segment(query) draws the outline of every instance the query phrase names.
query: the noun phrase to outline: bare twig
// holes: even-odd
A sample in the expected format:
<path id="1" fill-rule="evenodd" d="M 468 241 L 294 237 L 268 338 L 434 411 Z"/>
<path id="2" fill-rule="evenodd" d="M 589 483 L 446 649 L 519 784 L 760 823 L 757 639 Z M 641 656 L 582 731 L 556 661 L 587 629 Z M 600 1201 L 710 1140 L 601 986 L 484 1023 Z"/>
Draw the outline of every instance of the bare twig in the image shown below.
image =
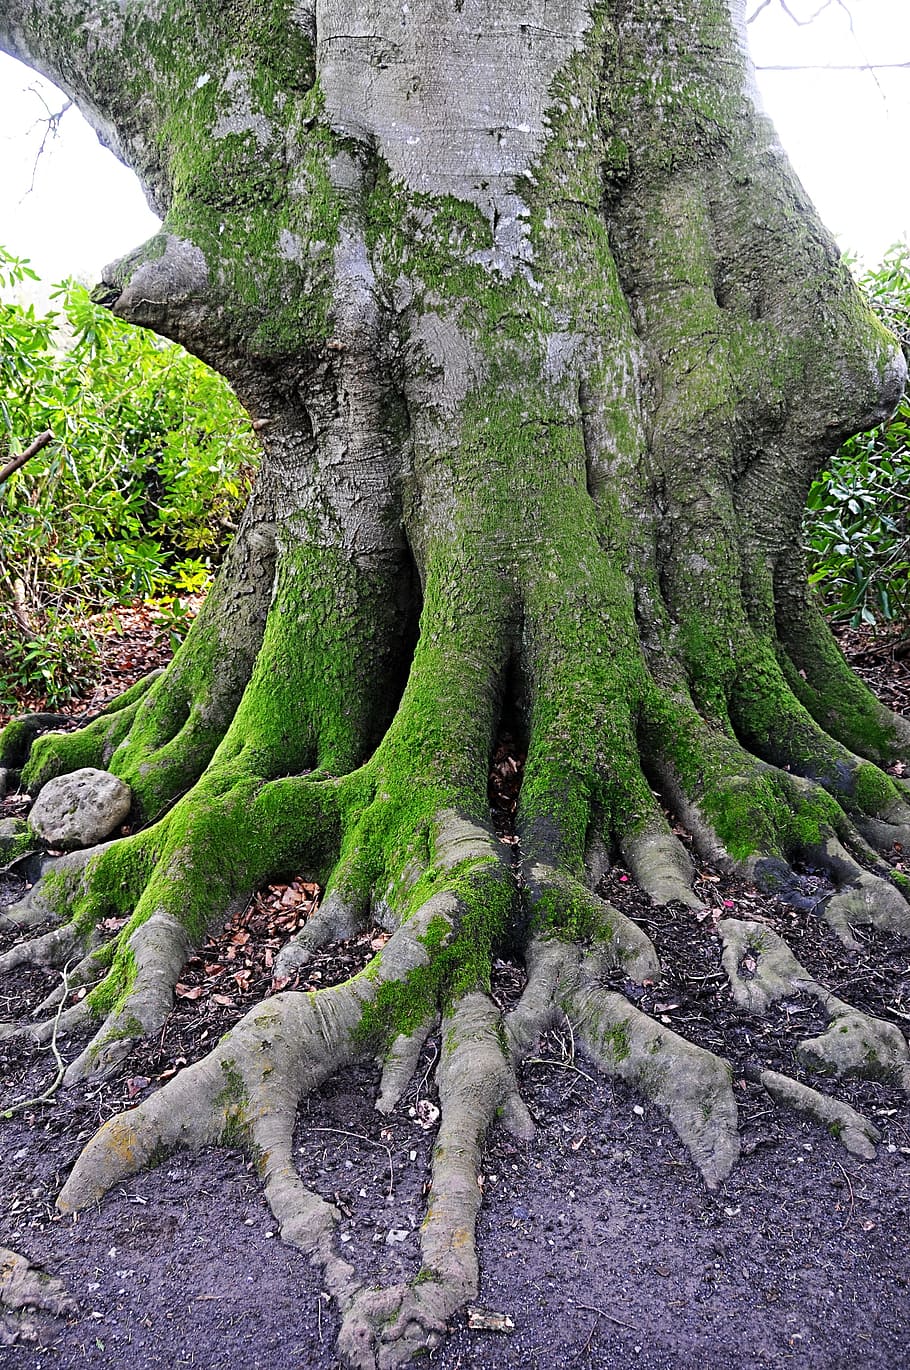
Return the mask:
<path id="1" fill-rule="evenodd" d="M 638 1330 L 631 1324 L 624 1321 L 612 1314 L 601 1308 L 594 1306 L 575 1300 L 573 1300 L 575 1307 L 595 1314 L 606 1319 L 616 1325 L 632 1331 Z"/>
<path id="2" fill-rule="evenodd" d="M 0 1113 L 0 1117 L 8 1120 L 18 1113 L 50 1101 L 59 1088 L 64 1076 L 66 1065 L 61 1056 L 57 1044 L 57 1036 L 60 1019 L 66 1002 L 70 964 L 66 964 L 62 973 L 63 990 L 55 1016 L 50 1045 L 57 1067 L 57 1072 L 53 1080 L 42 1093 L 37 1096 L 14 1103 Z"/>
<path id="3" fill-rule="evenodd" d="M 853 1216 L 855 1207 L 855 1198 L 852 1183 L 849 1175 L 841 1163 L 836 1161 L 835 1163 L 843 1176 L 847 1186 L 849 1197 L 849 1211 L 843 1225 L 844 1229 L 848 1226 Z"/>
<path id="4" fill-rule="evenodd" d="M 761 2 L 758 6 L 748 18 L 746 22 L 749 24 L 753 23 L 758 17 L 770 4 L 772 0 L 761 0 Z"/>
<path id="5" fill-rule="evenodd" d="M 34 190 L 38 167 L 49 140 L 53 141 L 59 134 L 60 124 L 64 116 L 73 106 L 73 100 L 67 100 L 59 110 L 52 110 L 40 91 L 34 87 L 30 87 L 31 93 L 37 96 L 47 112 L 47 118 L 37 120 L 33 128 L 43 124 L 44 130 L 42 136 L 41 143 L 34 160 L 30 185 L 26 195 L 30 195 Z"/>
<path id="6" fill-rule="evenodd" d="M 852 34 L 854 30 L 852 15 L 844 0 L 825 0 L 805 19 L 799 18 L 788 5 L 787 0 L 779 0 L 780 7 L 793 23 L 800 27 L 809 26 L 834 4 L 844 11 Z M 763 0 L 748 18 L 746 22 L 750 24 L 771 4 L 773 0 Z"/>
<path id="7" fill-rule="evenodd" d="M 7 463 L 0 471 L 0 485 L 6 482 L 9 478 L 13 474 L 54 439 L 51 430 L 46 430 L 37 437 L 26 450 Z"/>
<path id="8" fill-rule="evenodd" d="M 593 1083 L 597 1083 L 592 1076 L 575 1065 L 569 1060 L 559 1060 L 554 1058 L 530 1057 L 525 1060 L 524 1064 L 528 1066 L 536 1065 L 546 1067 L 552 1067 L 567 1070 L 583 1077 Z"/>

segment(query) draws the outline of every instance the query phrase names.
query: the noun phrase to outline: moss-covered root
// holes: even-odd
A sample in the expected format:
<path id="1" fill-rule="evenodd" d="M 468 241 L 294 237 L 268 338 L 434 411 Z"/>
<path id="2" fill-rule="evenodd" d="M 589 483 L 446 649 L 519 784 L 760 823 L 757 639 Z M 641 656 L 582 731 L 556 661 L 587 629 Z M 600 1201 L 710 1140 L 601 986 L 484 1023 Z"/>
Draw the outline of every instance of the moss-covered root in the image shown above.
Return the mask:
<path id="1" fill-rule="evenodd" d="M 40 878 L 17 903 L 5 907 L 0 914 L 0 928 L 11 931 L 28 932 L 48 922 L 58 924 L 70 921 L 71 901 L 82 882 L 85 869 L 93 859 L 112 844 L 102 844 L 95 847 L 69 853 L 59 858 L 42 862 Z M 11 949 L 19 956 L 14 964 L 55 964 L 41 957 L 37 950 L 41 938 L 32 938 Z"/>
<path id="2" fill-rule="evenodd" d="M 266 515 L 260 496 L 254 492 L 218 577 L 190 631 L 166 671 L 139 682 L 90 725 L 71 734 L 42 737 L 33 747 L 22 773 L 22 781 L 33 795 L 52 777 L 91 765 L 110 770 L 132 787 L 135 814 L 152 821 L 177 797 L 188 790 L 204 771 L 233 718 L 258 656 L 272 592 L 275 563 L 274 527 Z"/>
<path id="3" fill-rule="evenodd" d="M 882 863 L 878 863 L 879 875 L 869 871 L 858 864 L 837 838 L 829 833 L 816 848 L 808 853 L 810 860 L 825 870 L 836 885 L 836 892 L 829 898 L 815 904 L 816 912 L 821 913 L 845 946 L 855 951 L 860 946 L 852 932 L 853 924 L 870 924 L 884 931 L 910 936 L 910 906 L 904 894 L 891 881 L 889 868 Z"/>
<path id="4" fill-rule="evenodd" d="M 317 785 L 294 777 L 265 784 L 255 778 L 237 777 L 229 771 L 209 775 L 155 828 L 115 845 L 104 859 L 110 867 L 101 886 L 129 874 L 133 887 L 124 910 L 130 919 L 118 935 L 106 976 L 88 997 L 94 1013 L 104 1020 L 91 1042 L 67 1069 L 68 1082 L 110 1067 L 125 1055 L 137 1039 L 157 1031 L 172 1008 L 174 988 L 193 945 L 243 907 L 253 890 L 265 880 L 301 866 L 320 873 L 337 852 L 334 787 Z M 151 870 L 146 859 L 138 889 L 129 863 L 119 859 L 132 842 L 154 844 Z M 87 870 L 90 904 L 97 904 L 97 871 Z"/>
<path id="5" fill-rule="evenodd" d="M 193 1148 L 222 1141 L 246 1146 L 258 1160 L 286 1240 L 304 1246 L 311 1205 L 288 1177 L 287 1143 L 299 1100 L 339 1068 L 369 1052 L 369 1044 L 358 1031 L 365 1011 L 386 980 L 402 979 L 428 963 L 428 952 L 421 939 L 436 911 L 429 906 L 395 934 L 367 971 L 339 986 L 313 993 L 281 993 L 252 1009 L 203 1060 L 187 1068 L 142 1104 L 109 1120 L 84 1149 L 57 1203 L 63 1211 L 74 1211 L 99 1200 L 114 1184 L 178 1147 Z"/>
<path id="6" fill-rule="evenodd" d="M 705 725 L 684 702 L 675 701 L 670 713 L 675 729 L 648 727 L 645 742 L 649 770 L 674 812 L 690 833 L 702 858 L 724 871 L 734 871 L 801 907 L 805 902 L 790 863 L 795 858 L 821 866 L 835 883 L 836 893 L 819 907 L 847 947 L 856 948 L 849 922 L 866 922 L 891 931 L 910 933 L 910 908 L 888 866 L 869 845 L 858 828 L 870 815 L 892 835 L 903 831 L 907 805 L 889 778 L 867 762 L 855 764 L 844 792 L 837 798 L 819 783 L 752 757 L 727 735 Z"/>
<path id="7" fill-rule="evenodd" d="M 606 962 L 610 969 L 621 970 L 626 977 L 640 983 L 646 980 L 658 981 L 661 976 L 660 962 L 652 942 L 631 919 L 590 891 L 577 879 L 540 862 L 524 865 L 524 885 L 532 933 L 535 937 L 554 936 L 570 943 L 594 941 L 602 964 Z"/>
<path id="8" fill-rule="evenodd" d="M 25 763 L 35 739 L 43 733 L 66 725 L 69 721 L 66 715 L 43 712 L 37 712 L 12 719 L 0 732 L 0 768 L 6 772 L 18 772 Z"/>
<path id="9" fill-rule="evenodd" d="M 717 925 L 724 945 L 722 960 L 736 1004 L 746 1012 L 763 1013 L 769 1005 L 789 995 L 804 994 L 816 1000 L 831 1023 L 824 1033 L 800 1043 L 796 1053 L 808 1068 L 837 1078 L 860 1077 L 892 1081 L 910 1092 L 910 1051 L 902 1034 L 895 1025 L 862 1013 L 829 992 L 802 967 L 781 937 L 761 923 L 728 919 Z"/>
<path id="10" fill-rule="evenodd" d="M 731 1069 L 727 1061 L 685 1040 L 633 1007 L 623 995 L 603 989 L 597 956 L 582 958 L 576 983 L 562 999 L 574 1027 L 576 1039 L 606 1072 L 634 1084 L 664 1112 L 688 1150 L 709 1188 L 715 1188 L 727 1177 L 739 1157 L 740 1147 Z"/>
<path id="11" fill-rule="evenodd" d="M 165 672 L 159 669 L 148 674 L 112 701 L 89 723 L 75 731 L 65 732 L 52 731 L 69 722 L 65 715 L 33 715 L 12 721 L 0 737 L 0 755 L 5 751 L 5 740 L 10 733 L 10 747 L 17 757 L 23 785 L 32 795 L 36 795 L 47 781 L 56 776 L 85 767 L 107 768 L 115 749 L 128 734 L 146 697 Z"/>
<path id="12" fill-rule="evenodd" d="M 339 1340 L 339 1352 L 352 1370 L 386 1370 L 434 1347 L 444 1334 L 449 1317 L 477 1294 L 479 1275 L 475 1241 L 475 1224 L 482 1197 L 478 1182 L 484 1138 L 495 1117 L 500 1114 L 527 1141 L 534 1132 L 524 1109 L 515 1107 L 517 1089 L 512 1069 L 503 1047 L 500 1012 L 486 995 L 478 992 L 463 996 L 443 1022 L 443 1054 L 437 1073 L 440 1096 L 441 1120 L 433 1160 L 432 1182 L 421 1236 L 422 1268 L 414 1283 L 392 1289 L 361 1290 L 345 1318 Z"/>
<path id="13" fill-rule="evenodd" d="M 117 964 L 110 974 L 110 994 L 118 994 L 101 1027 L 83 1050 L 68 1066 L 64 1079 L 68 1084 L 94 1073 L 103 1073 L 115 1066 L 131 1049 L 138 1039 L 157 1030 L 165 1020 L 173 1004 L 174 989 L 190 952 L 190 939 L 181 921 L 161 909 L 142 921 L 118 950 Z M 89 1001 L 95 1012 L 104 1012 L 108 997 L 104 992 L 106 985 L 104 981 Z"/>
<path id="14" fill-rule="evenodd" d="M 728 1062 L 690 1043 L 637 1010 L 623 995 L 603 990 L 605 947 L 596 943 L 588 952 L 550 936 L 532 939 L 525 954 L 529 981 L 516 1009 L 505 1020 L 507 1039 L 516 1062 L 532 1050 L 540 1033 L 568 1017 L 577 1043 L 610 1075 L 616 1075 L 634 1085 L 663 1109 L 710 1187 L 714 1187 L 728 1175 L 739 1156 L 736 1107 L 732 1089 L 732 1075 Z"/>
<path id="15" fill-rule="evenodd" d="M 880 1140 L 880 1134 L 871 1122 L 843 1101 L 823 1093 L 784 1074 L 767 1069 L 760 1072 L 760 1083 L 775 1102 L 823 1126 L 853 1155 L 865 1160 L 874 1160 L 876 1156 L 876 1145 Z"/>
<path id="16" fill-rule="evenodd" d="M 824 618 L 810 598 L 803 568 L 782 557 L 777 569 L 779 605 L 777 630 L 786 655 L 783 665 L 790 689 L 824 729 L 855 753 L 881 765 L 910 756 L 910 721 L 893 712 L 878 700 L 848 665 Z"/>

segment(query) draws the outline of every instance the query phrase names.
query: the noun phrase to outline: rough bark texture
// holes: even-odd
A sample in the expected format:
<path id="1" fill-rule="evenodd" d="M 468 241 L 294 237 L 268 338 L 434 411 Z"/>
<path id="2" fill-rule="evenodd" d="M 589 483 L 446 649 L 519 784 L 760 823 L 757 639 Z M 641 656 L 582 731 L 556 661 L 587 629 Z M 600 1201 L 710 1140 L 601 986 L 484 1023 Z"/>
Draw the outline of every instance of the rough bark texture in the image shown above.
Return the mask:
<path id="1" fill-rule="evenodd" d="M 0 45 L 55 79 L 141 179 L 165 222 L 160 235 L 106 272 L 105 297 L 117 314 L 174 338 L 223 371 L 258 422 L 265 450 L 258 485 L 215 588 L 173 666 L 79 733 L 63 737 L 13 725 L 0 744 L 0 763 L 35 793 L 54 774 L 99 765 L 128 782 L 141 828 L 134 836 L 56 861 L 11 919 L 25 938 L 0 964 L 81 957 L 69 981 L 93 986 L 59 1025 L 98 1029 L 68 1074 L 99 1069 L 161 1023 L 189 947 L 261 882 L 301 869 L 327 886 L 321 910 L 281 958 L 283 973 L 377 914 L 394 935 L 363 974 L 331 991 L 277 995 L 150 1101 L 107 1124 L 84 1152 L 59 1201 L 80 1208 L 165 1148 L 239 1135 L 255 1152 L 284 1235 L 320 1262 L 346 1316 L 339 1349 L 350 1366 L 392 1365 L 435 1340 L 478 1284 L 473 1236 L 480 1146 L 495 1118 L 525 1137 L 533 1126 L 516 1088 L 514 1067 L 556 1015 L 568 1015 L 580 1043 L 601 1066 L 635 1082 L 665 1108 L 709 1185 L 725 1176 L 739 1153 L 729 1067 L 603 988 L 606 971 L 654 980 L 661 970 L 646 935 L 590 892 L 601 855 L 617 849 L 654 899 L 692 904 L 689 862 L 653 792 L 688 826 L 702 855 L 789 893 L 791 860 L 813 859 L 838 885 L 823 914 L 847 941 L 858 920 L 907 933 L 910 910 L 879 850 L 910 838 L 908 797 L 883 768 L 910 750 L 910 726 L 884 709 L 848 671 L 806 589 L 799 523 L 811 477 L 842 439 L 885 418 L 900 397 L 906 370 L 898 349 L 867 309 L 756 105 L 737 0 L 535 0 L 522 6 L 458 0 L 213 3 L 209 0 L 0 0 Z M 377 1054 L 386 1061 L 379 1106 L 394 1106 L 430 1025 L 442 1016 L 445 1047 L 439 1073 L 442 1114 L 418 1280 L 408 1288 L 365 1290 L 332 1246 L 333 1211 L 294 1174 L 289 1140 L 297 1100 L 345 1061 Z M 805 1046 L 834 1075 L 859 1071 L 910 1081 L 902 1034 L 836 1001 L 830 1033 Z M 725 924 L 730 978 L 744 1002 L 792 983 L 823 997 L 788 951 L 732 920 Z M 489 828 L 487 767 L 504 711 L 528 745 L 513 864 Z M 767 1072 L 768 1093 L 840 1129 L 862 1155 L 874 1150 L 874 1129 L 835 1101 Z M 529 988 L 504 1021 L 487 995 L 491 956 L 504 944 L 526 961 Z M 767 960 L 768 976 L 742 981 L 738 951 Z M 111 915 L 129 919 L 111 941 L 99 929 Z"/>

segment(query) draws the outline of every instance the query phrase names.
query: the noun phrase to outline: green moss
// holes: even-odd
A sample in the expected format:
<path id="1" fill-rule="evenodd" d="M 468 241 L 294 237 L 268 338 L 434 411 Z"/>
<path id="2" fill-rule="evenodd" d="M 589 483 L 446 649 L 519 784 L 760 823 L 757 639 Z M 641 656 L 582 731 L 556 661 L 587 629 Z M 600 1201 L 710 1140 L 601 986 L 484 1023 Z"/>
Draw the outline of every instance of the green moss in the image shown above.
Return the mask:
<path id="1" fill-rule="evenodd" d="M 618 1064 L 627 1059 L 630 1053 L 631 1043 L 629 1026 L 627 1022 L 623 1022 L 601 1031 L 599 1039 L 602 1051 L 612 1057 L 614 1063 Z"/>
<path id="2" fill-rule="evenodd" d="M 22 771 L 22 785 L 32 795 L 36 795 L 46 783 L 57 776 L 88 767 L 105 769 L 109 753 L 128 732 L 139 702 L 138 698 L 113 714 L 101 716 L 88 726 L 71 733 L 47 733 L 36 739 Z"/>
<path id="3" fill-rule="evenodd" d="M 842 825 L 842 812 L 836 800 L 821 789 L 807 793 L 793 786 L 784 773 L 750 763 L 750 773 L 738 776 L 737 771 L 746 759 L 724 734 L 711 730 L 682 702 L 658 690 L 647 702 L 648 729 L 655 731 L 654 746 L 670 759 L 686 796 L 697 804 L 734 859 L 742 861 L 755 854 L 789 856 L 821 844 L 827 834 Z"/>
<path id="4" fill-rule="evenodd" d="M 890 878 L 897 888 L 910 900 L 910 878 L 903 872 L 892 870 Z"/>
<path id="5" fill-rule="evenodd" d="M 899 800 L 895 786 L 888 776 L 876 766 L 868 763 L 857 767 L 853 775 L 853 797 L 862 812 L 871 816 L 876 816 L 884 813 Z"/>
<path id="6" fill-rule="evenodd" d="M 528 891 L 531 898 L 531 933 L 538 936 L 552 935 L 569 942 L 584 942 L 596 939 L 610 941 L 612 933 L 608 911 L 604 903 L 593 894 L 578 879 L 553 872 L 547 875 L 545 884 L 540 884 L 536 872 Z"/>
<path id="7" fill-rule="evenodd" d="M 489 993 L 493 948 L 507 927 L 514 900 L 514 886 L 497 857 L 468 861 L 448 872 L 443 887 L 457 900 L 458 912 L 451 922 L 446 917 L 434 916 L 420 940 L 427 949 L 427 963 L 412 970 L 403 980 L 387 981 L 381 984 L 374 998 L 366 1004 L 356 1034 L 358 1041 L 389 1045 L 398 1035 L 410 1035 L 437 1012 L 444 1013 L 464 995 L 480 989 Z M 412 907 L 415 913 L 427 898 L 427 890 L 419 883 L 412 893 Z"/>
<path id="8" fill-rule="evenodd" d="M 14 821 L 0 822 L 0 830 L 7 827 L 8 831 L 0 831 L 0 869 L 12 864 L 25 855 L 38 849 L 41 845 L 25 823 Z"/>
<path id="9" fill-rule="evenodd" d="M 16 770 L 23 765 L 27 757 L 34 734 L 33 726 L 24 718 L 13 718 L 0 732 L 0 767 Z"/>
<path id="10" fill-rule="evenodd" d="M 814 614 L 809 626 L 802 623 L 787 636 L 788 655 L 785 661 L 786 680 L 791 690 L 820 724 L 852 750 L 882 764 L 890 762 L 895 756 L 898 743 L 893 725 L 886 710 L 848 666 L 824 622 L 816 624 Z"/>
<path id="11" fill-rule="evenodd" d="M 86 996 L 93 1018 L 104 1018 L 119 1013 L 125 1006 L 135 983 L 137 968 L 135 956 L 125 940 L 119 939 L 109 971 L 102 981 Z M 136 1031 L 123 1029 L 124 1036 L 142 1036 L 141 1025 L 136 1024 Z"/>
<path id="12" fill-rule="evenodd" d="M 220 1067 L 224 1080 L 222 1088 L 214 1100 L 215 1108 L 224 1113 L 224 1122 L 220 1136 L 222 1145 L 248 1149 L 250 1143 L 251 1129 L 248 1113 L 249 1103 L 243 1078 L 234 1061 L 229 1058 L 221 1058 Z"/>

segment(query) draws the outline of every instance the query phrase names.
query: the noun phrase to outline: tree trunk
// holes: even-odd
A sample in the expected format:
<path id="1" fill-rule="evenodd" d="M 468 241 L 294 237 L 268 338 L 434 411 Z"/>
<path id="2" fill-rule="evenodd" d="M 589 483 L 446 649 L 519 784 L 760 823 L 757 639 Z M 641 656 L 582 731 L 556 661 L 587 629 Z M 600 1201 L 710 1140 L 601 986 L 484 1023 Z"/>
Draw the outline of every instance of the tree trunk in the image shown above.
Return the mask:
<path id="1" fill-rule="evenodd" d="M 857 920 L 908 933 L 910 910 L 880 850 L 910 839 L 906 790 L 883 769 L 910 751 L 910 725 L 884 709 L 847 669 L 807 589 L 799 526 L 810 481 L 837 445 L 890 413 L 905 384 L 903 357 L 864 303 L 757 106 L 738 0 L 546 0 L 492 7 L 479 0 L 219 4 L 206 0 L 1 0 L 0 45 L 56 80 L 139 177 L 165 222 L 159 236 L 105 273 L 105 295 L 118 315 L 179 341 L 224 373 L 258 423 L 264 462 L 249 508 L 208 602 L 170 668 L 78 734 L 40 737 L 12 724 L 0 753 L 33 793 L 58 773 L 102 765 L 132 786 L 137 834 L 58 861 L 7 923 L 55 927 L 16 946 L 0 965 L 85 954 L 73 975 L 93 988 L 62 1016 L 65 1029 L 96 1028 L 69 1077 L 107 1066 L 162 1022 L 189 948 L 262 882 L 303 869 L 327 887 L 320 910 L 280 957 L 287 978 L 322 944 L 381 919 L 394 935 L 362 975 L 319 994 L 280 993 L 251 1013 L 210 1056 L 96 1136 L 60 1196 L 66 1210 L 86 1205 L 161 1148 L 241 1135 L 256 1152 L 283 1234 L 320 1261 L 345 1314 L 340 1350 L 350 1365 L 392 1365 L 434 1340 L 478 1283 L 473 1237 L 480 1145 L 494 1117 L 529 1135 L 514 1069 L 555 1014 L 568 1013 L 580 1043 L 604 1068 L 634 1081 L 665 1108 L 709 1185 L 723 1179 L 739 1153 L 729 1066 L 602 988 L 606 967 L 654 980 L 660 963 L 644 932 L 590 892 L 604 853 L 619 853 L 653 899 L 693 907 L 690 862 L 664 811 L 686 824 L 702 857 L 794 896 L 791 861 L 810 860 L 827 869 L 838 890 L 819 910 L 849 943 Z M 379 1107 L 393 1108 L 439 1015 L 446 1031 L 439 1081 L 443 1110 L 418 1279 L 409 1287 L 366 1291 L 331 1246 L 333 1211 L 295 1177 L 289 1144 L 297 1100 L 347 1060 L 384 1058 Z M 910 1081 L 906 1043 L 893 1027 L 824 1000 L 839 1033 L 816 1039 L 830 1070 L 868 1067 Z M 785 948 L 730 919 L 722 928 L 734 994 L 774 997 L 810 980 Z M 490 823 L 487 770 L 504 716 L 528 750 L 512 846 L 497 842 Z M 488 997 L 491 957 L 504 945 L 525 961 L 529 986 L 505 1020 Z M 861 1150 L 871 1134 L 804 1086 L 767 1083 L 775 1097 L 834 1113 Z M 747 984 L 737 968 L 750 949 L 761 969 Z M 114 914 L 129 921 L 110 942 L 98 930 Z"/>

